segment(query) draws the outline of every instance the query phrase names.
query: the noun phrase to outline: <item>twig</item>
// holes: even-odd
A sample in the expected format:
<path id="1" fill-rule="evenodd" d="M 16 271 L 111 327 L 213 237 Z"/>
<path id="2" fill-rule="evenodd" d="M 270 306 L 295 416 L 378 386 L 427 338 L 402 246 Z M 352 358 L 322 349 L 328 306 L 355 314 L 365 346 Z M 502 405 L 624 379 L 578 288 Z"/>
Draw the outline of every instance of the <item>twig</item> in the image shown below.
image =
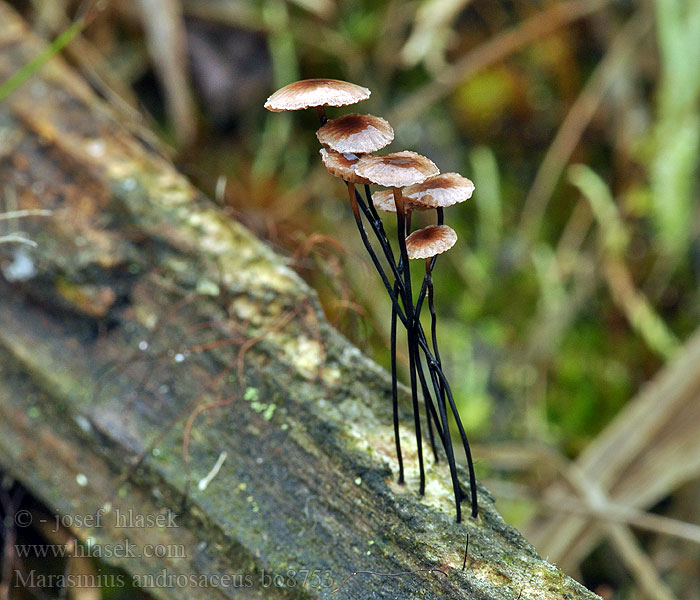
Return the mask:
<path id="1" fill-rule="evenodd" d="M 462 571 L 464 571 L 466 567 L 468 557 L 469 541 L 469 534 L 467 534 L 464 554 L 464 558 L 462 567 Z"/>
<path id="2" fill-rule="evenodd" d="M 45 209 L 27 209 L 23 210 L 17 210 L 0 213 L 0 220 L 6 220 L 18 218 L 22 218 L 32 216 L 51 216 L 53 213 L 53 211 Z"/>
<path id="3" fill-rule="evenodd" d="M 21 243 L 35 248 L 39 245 L 32 240 L 19 235 L 14 234 L 10 234 L 5 236 L 0 236 L 0 244 L 5 243 L 13 243 L 11 242 Z"/>
<path id="4" fill-rule="evenodd" d="M 198 489 L 201 491 L 205 491 L 209 484 L 213 479 L 219 472 L 228 455 L 226 451 L 222 451 L 219 456 L 213 467 L 207 475 L 199 481 L 198 485 Z"/>
<path id="5" fill-rule="evenodd" d="M 592 517 L 604 521 L 625 524 L 640 529 L 656 533 L 675 537 L 700 544 L 700 526 L 664 516 L 644 511 L 608 500 L 601 509 L 592 507 L 577 496 L 571 495 L 559 495 L 555 498 L 548 498 L 533 494 L 529 487 L 515 485 L 501 481 L 493 480 L 487 480 L 483 484 L 498 497 L 509 497 L 521 500 L 525 498 L 555 511 L 570 514 Z"/>

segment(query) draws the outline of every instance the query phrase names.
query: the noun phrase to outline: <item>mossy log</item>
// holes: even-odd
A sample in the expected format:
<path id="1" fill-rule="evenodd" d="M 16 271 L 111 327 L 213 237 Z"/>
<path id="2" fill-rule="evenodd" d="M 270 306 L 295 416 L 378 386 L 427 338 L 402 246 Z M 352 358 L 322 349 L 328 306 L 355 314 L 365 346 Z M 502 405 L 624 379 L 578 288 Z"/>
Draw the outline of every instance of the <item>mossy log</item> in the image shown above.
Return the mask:
<path id="1" fill-rule="evenodd" d="M 270 249 L 198 191 L 165 158 L 131 131 L 64 62 L 55 58 L 0 106 L 0 180 L 4 197 L 20 209 L 50 208 L 52 216 L 24 218 L 20 227 L 38 246 L 0 246 L 0 465 L 58 513 L 72 516 L 104 514 L 99 526 L 74 528 L 77 538 L 98 544 L 175 545 L 186 550 L 183 556 L 109 558 L 132 576 L 181 575 L 172 587 L 157 579 L 150 593 L 159 598 L 372 598 L 592 599 L 596 596 L 540 558 L 526 541 L 500 518 L 487 491 L 480 489 L 481 516 L 456 525 L 446 464 L 429 464 L 429 486 L 425 498 L 416 497 L 415 471 L 405 487 L 396 485 L 388 375 L 328 325 L 312 290 Z M 0 81 L 4 80 L 45 47 L 10 8 L 0 2 Z M 176 514 L 176 528 L 135 522 L 133 528 L 119 528 L 114 515 Z M 466 535 L 470 535 L 468 568 L 461 570 Z M 415 463 L 406 429 L 407 465 Z"/>

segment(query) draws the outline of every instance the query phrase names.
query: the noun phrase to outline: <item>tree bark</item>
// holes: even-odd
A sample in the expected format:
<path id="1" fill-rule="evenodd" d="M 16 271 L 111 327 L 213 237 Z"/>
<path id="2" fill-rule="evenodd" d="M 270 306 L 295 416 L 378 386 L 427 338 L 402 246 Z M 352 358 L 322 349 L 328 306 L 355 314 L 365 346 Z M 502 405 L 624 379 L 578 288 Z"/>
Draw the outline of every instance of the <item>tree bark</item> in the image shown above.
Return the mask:
<path id="1" fill-rule="evenodd" d="M 53 216 L 22 219 L 21 228 L 39 247 L 2 245 L 0 254 L 0 464 L 59 515 L 102 515 L 99 526 L 74 528 L 76 537 L 107 547 L 127 540 L 140 552 L 149 544 L 185 549 L 183 556 L 109 558 L 132 576 L 184 575 L 169 588 L 163 579 L 152 581 L 151 593 L 158 598 L 258 598 L 261 590 L 280 598 L 387 598 L 580 599 L 597 597 L 541 559 L 531 546 L 499 517 L 486 490 L 480 489 L 481 517 L 456 525 L 447 464 L 430 464 L 426 498 L 417 498 L 415 458 L 405 434 L 409 480 L 406 486 L 395 485 L 396 461 L 394 454 L 390 383 L 386 373 L 328 325 L 312 290 L 265 245 L 190 185 L 163 156 L 126 126 L 62 60 L 54 59 L 0 106 L 0 178 L 5 199 L 21 209 L 48 208 Z M 0 3 L 0 82 L 45 47 L 12 10 Z M 173 513 L 176 526 L 116 526 L 130 508 L 134 517 Z M 461 569 L 467 534 L 470 558 L 466 571 Z M 351 574 L 358 571 L 404 575 Z"/>

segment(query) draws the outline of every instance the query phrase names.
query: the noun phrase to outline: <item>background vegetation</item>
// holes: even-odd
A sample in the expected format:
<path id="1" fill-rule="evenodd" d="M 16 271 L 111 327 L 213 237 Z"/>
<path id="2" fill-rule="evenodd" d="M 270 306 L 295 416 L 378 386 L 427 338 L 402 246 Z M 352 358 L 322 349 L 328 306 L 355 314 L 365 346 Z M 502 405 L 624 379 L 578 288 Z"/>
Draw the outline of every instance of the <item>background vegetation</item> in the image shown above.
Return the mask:
<path id="1" fill-rule="evenodd" d="M 270 115 L 261 106 L 271 91 L 296 79 L 321 76 L 345 79 L 371 88 L 373 97 L 356 109 L 388 118 L 397 132 L 392 150 L 411 149 L 431 157 L 443 171 L 458 171 L 476 182 L 474 198 L 446 215 L 461 240 L 438 264 L 435 275 L 442 347 L 464 419 L 475 441 L 479 472 L 509 520 L 524 529 L 559 509 L 541 501 L 569 462 L 594 445 L 608 424 L 667 361 L 678 358 L 700 319 L 700 237 L 698 163 L 700 144 L 700 4 L 695 0 L 551 0 L 529 1 L 441 0 L 336 3 L 329 0 L 136 0 L 104 3 L 63 52 L 148 143 L 161 146 L 203 189 L 282 253 L 318 291 L 330 319 L 361 348 L 388 366 L 389 307 L 380 284 L 362 250 L 341 185 L 319 165 L 314 114 Z M 642 579 L 617 545 L 602 541 L 571 572 L 606 598 L 697 598 L 700 594 L 700 550 L 696 543 L 648 530 L 635 539 L 635 548 L 652 572 Z M 43 35 L 53 40 L 86 10 L 69 0 L 33 0 L 14 3 Z M 662 502 L 641 508 L 698 525 L 699 473 L 666 489 Z M 675 460 L 700 451 L 698 444 L 680 450 Z M 351 111 L 329 110 L 330 118 Z"/>

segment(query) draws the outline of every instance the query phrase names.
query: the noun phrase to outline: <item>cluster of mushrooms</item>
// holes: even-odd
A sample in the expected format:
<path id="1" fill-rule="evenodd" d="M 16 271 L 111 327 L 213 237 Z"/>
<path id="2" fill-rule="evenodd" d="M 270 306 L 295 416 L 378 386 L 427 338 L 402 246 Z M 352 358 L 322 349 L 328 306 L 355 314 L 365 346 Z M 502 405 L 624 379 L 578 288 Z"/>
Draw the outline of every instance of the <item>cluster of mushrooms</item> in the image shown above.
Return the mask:
<path id="1" fill-rule="evenodd" d="M 436 333 L 436 315 L 433 302 L 432 272 L 437 255 L 450 249 L 458 239 L 455 230 L 444 224 L 443 209 L 470 198 L 474 189 L 473 182 L 455 173 L 442 174 L 431 160 L 414 152 L 406 151 L 382 155 L 372 154 L 394 141 L 394 132 L 386 120 L 371 115 L 349 114 L 333 120 L 327 120 L 324 107 L 351 105 L 369 98 L 371 90 L 348 82 L 329 79 L 309 79 L 287 85 L 270 96 L 264 106 L 274 112 L 315 108 L 321 124 L 316 136 L 323 146 L 320 151 L 322 161 L 329 173 L 346 181 L 351 208 L 363 242 L 392 302 L 391 337 L 391 358 L 393 421 L 399 469 L 398 482 L 404 484 L 404 470 L 399 431 L 397 376 L 397 320 L 406 331 L 412 401 L 420 482 L 419 492 L 422 497 L 425 490 L 425 474 L 419 406 L 419 385 L 423 397 L 429 439 L 436 463 L 438 459 L 434 429 L 443 446 L 450 470 L 456 506 L 456 521 L 461 521 L 461 503 L 467 496 L 459 481 L 448 419 L 448 405 L 457 426 L 468 462 L 472 516 L 476 518 L 478 511 L 475 474 L 469 444 L 447 379 L 442 368 Z M 398 237 L 398 261 L 387 237 L 378 211 L 396 213 Z M 411 215 L 414 210 L 436 210 L 436 224 L 411 232 Z M 419 293 L 414 300 L 409 263 L 411 259 L 425 259 L 425 273 Z M 421 312 L 426 296 L 431 317 L 430 344 L 420 319 Z M 369 239 L 363 217 L 376 238 L 384 257 L 381 261 Z M 370 183 L 390 189 L 371 194 Z M 356 185 L 364 186 L 364 198 L 356 192 Z"/>

